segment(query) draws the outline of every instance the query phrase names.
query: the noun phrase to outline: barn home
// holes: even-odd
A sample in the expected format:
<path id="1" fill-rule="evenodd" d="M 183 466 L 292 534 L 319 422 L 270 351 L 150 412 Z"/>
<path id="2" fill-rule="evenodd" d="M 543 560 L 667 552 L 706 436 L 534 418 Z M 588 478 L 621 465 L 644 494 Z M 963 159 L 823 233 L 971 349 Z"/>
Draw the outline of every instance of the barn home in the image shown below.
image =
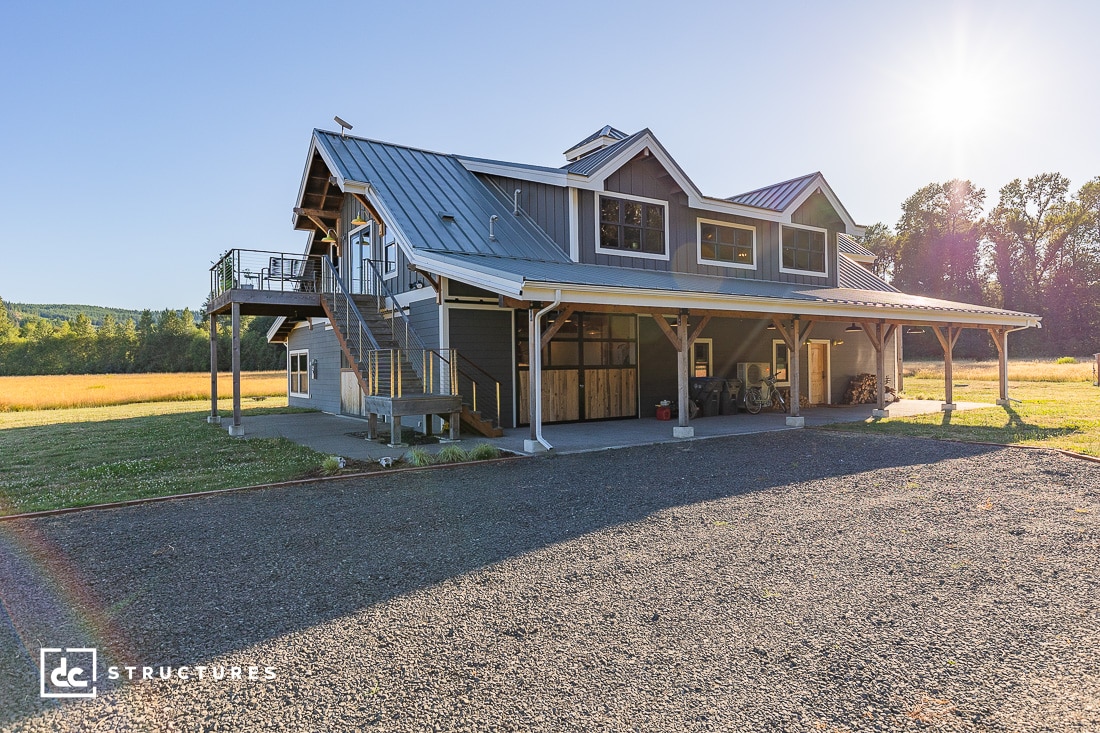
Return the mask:
<path id="1" fill-rule="evenodd" d="M 869 271 L 874 256 L 858 243 L 863 231 L 819 172 L 727 197 L 704 195 L 648 128 L 629 134 L 607 125 L 567 149 L 563 166 L 553 167 L 445 154 L 333 132 L 314 130 L 293 212 L 293 227 L 308 232 L 303 251 L 232 250 L 211 268 L 211 349 L 216 349 L 217 316 L 229 315 L 236 336 L 240 314 L 279 315 L 268 339 L 287 344 L 289 404 L 366 418 L 372 431 L 378 419 L 457 434 L 460 426 L 491 436 L 506 428 L 528 426 L 527 451 L 549 448 L 541 426 L 555 422 L 673 417 L 669 437 L 691 437 L 692 423 L 718 409 L 735 409 L 746 388 L 773 374 L 790 395 L 789 425 L 801 425 L 800 406 L 837 403 L 855 374 L 875 373 L 879 414 L 886 414 L 884 387 L 897 383 L 903 330 L 930 329 L 939 337 L 947 367 L 945 410 L 951 410 L 951 350 L 963 328 L 988 330 L 1001 356 L 1000 400 L 1007 401 L 1008 333 L 1040 324 L 1038 316 L 904 294 Z M 243 434 L 238 402 L 230 432 Z"/>

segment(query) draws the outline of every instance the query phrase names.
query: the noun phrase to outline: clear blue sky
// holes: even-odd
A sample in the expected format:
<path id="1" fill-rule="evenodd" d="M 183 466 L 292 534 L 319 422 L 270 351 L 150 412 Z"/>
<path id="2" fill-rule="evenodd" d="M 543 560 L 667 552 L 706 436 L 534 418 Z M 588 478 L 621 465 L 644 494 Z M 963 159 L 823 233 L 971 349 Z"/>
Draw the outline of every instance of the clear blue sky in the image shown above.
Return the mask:
<path id="1" fill-rule="evenodd" d="M 606 123 L 629 132 L 649 126 L 705 194 L 726 196 L 820 169 L 859 223 L 896 222 L 902 200 L 926 183 L 965 176 L 986 189 L 991 206 L 999 188 L 1013 178 L 1060 170 L 1077 186 L 1100 173 L 1097 137 L 1100 5 L 1089 0 L 1032 2 L 856 2 L 678 2 L 414 3 L 42 2 L 5 2 L 1 10 L 0 147 L 0 296 L 7 301 L 76 303 L 135 308 L 198 307 L 205 297 L 209 263 L 228 247 L 301 251 L 305 235 L 289 227 L 312 127 L 333 128 L 334 113 L 355 124 L 354 134 L 441 151 L 557 166 L 565 148 Z"/>

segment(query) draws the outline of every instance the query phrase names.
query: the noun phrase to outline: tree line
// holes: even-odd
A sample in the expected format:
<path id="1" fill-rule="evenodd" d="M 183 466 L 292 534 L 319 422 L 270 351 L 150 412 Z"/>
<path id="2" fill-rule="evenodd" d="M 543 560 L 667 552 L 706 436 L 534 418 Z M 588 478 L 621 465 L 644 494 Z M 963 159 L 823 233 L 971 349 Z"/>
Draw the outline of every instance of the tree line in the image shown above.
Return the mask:
<path id="1" fill-rule="evenodd" d="M 110 313 L 105 314 L 98 327 L 84 311 L 69 320 L 57 321 L 34 315 L 15 318 L 0 298 L 0 375 L 31 375 L 206 371 L 210 368 L 209 321 L 205 318 L 198 324 L 189 308 L 179 311 L 167 309 L 156 314 L 147 309 L 141 312 L 138 318 L 119 321 Z M 276 370 L 286 368 L 286 351 L 282 345 L 267 343 L 266 334 L 274 319 L 270 317 L 247 317 L 242 317 L 241 362 L 243 370 Z M 224 324 L 219 324 L 218 370 L 231 369 L 231 334 Z"/>
<path id="2" fill-rule="evenodd" d="M 1078 355 L 1100 351 L 1100 176 L 1073 191 L 1070 180 L 1058 173 L 1044 173 L 1025 180 L 1017 179 L 1000 188 L 997 204 L 985 214 L 986 192 L 967 179 L 928 184 L 906 199 L 895 230 L 880 222 L 868 228 L 863 244 L 877 255 L 874 271 L 904 292 L 1042 315 L 1042 329 L 1025 329 L 1011 338 L 1012 354 L 1035 356 Z M 956 353 L 961 356 L 987 356 L 993 350 L 989 338 L 968 330 Z M 942 354 L 933 335 L 906 338 L 906 354 Z"/>

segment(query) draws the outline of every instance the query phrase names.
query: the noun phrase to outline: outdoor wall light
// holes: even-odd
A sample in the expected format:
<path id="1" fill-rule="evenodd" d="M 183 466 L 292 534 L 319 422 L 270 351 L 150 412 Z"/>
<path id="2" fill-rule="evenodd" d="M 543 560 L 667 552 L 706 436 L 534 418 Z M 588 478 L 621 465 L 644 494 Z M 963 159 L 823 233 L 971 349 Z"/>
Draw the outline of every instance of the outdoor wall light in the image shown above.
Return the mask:
<path id="1" fill-rule="evenodd" d="M 904 332 L 908 335 L 914 335 L 921 334 L 925 333 L 925 329 L 920 327 L 911 327 Z"/>
<path id="2" fill-rule="evenodd" d="M 317 379 L 318 377 L 319 369 L 318 360 L 314 358 L 311 362 L 310 369 L 312 379 Z"/>
<path id="3" fill-rule="evenodd" d="M 322 243 L 333 244 L 337 242 L 336 233 L 335 229 L 330 228 L 326 234 L 321 240 Z"/>
<path id="4" fill-rule="evenodd" d="M 767 325 L 766 330 L 776 330 L 776 327 L 774 323 L 769 323 L 769 325 Z"/>
<path id="5" fill-rule="evenodd" d="M 862 330 L 857 324 L 853 323 L 850 326 L 845 328 L 845 332 L 858 332 Z"/>
<path id="6" fill-rule="evenodd" d="M 844 341 L 840 339 L 835 339 L 831 341 L 832 346 L 836 347 L 840 346 L 844 344 Z"/>
<path id="7" fill-rule="evenodd" d="M 351 222 L 352 226 L 356 227 L 366 225 L 368 221 L 364 219 L 361 213 L 356 215 L 354 219 Z"/>

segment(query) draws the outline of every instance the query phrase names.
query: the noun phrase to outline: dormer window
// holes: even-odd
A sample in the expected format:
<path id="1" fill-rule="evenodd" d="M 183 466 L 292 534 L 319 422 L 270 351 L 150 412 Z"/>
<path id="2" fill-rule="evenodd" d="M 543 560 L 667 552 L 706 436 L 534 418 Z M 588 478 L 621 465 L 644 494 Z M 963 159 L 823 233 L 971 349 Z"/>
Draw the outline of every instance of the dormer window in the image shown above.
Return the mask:
<path id="1" fill-rule="evenodd" d="M 667 259 L 667 205 L 660 201 L 625 195 L 612 196 L 597 194 L 598 221 L 597 226 L 597 252 L 637 257 Z"/>
<path id="2" fill-rule="evenodd" d="M 820 228 L 801 225 L 782 225 L 781 230 L 781 250 L 780 271 L 784 273 L 823 276 L 828 274 L 826 251 L 828 231 Z"/>
<path id="3" fill-rule="evenodd" d="M 699 264 L 748 269 L 756 269 L 756 228 L 751 226 L 729 222 L 703 219 L 698 219 Z"/>

